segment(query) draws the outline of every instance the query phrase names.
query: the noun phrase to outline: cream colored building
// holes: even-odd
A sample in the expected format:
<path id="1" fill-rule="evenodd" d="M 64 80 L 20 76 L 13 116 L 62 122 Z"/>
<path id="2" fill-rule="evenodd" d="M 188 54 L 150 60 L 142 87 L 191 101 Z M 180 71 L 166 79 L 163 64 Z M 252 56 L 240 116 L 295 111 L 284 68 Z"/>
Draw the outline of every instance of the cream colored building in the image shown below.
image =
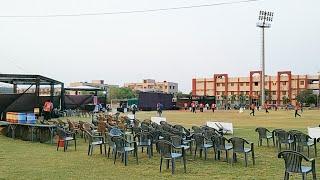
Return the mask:
<path id="1" fill-rule="evenodd" d="M 223 96 L 232 97 L 230 96 L 236 95 L 237 96 L 241 94 L 246 96 L 252 100 L 256 100 L 260 99 L 261 84 L 261 71 L 252 71 L 249 73 L 249 77 L 229 77 L 228 74 L 215 74 L 211 77 L 205 78 L 194 78 L 192 81 L 192 94 L 195 96 L 215 96 L 218 101 L 223 99 Z M 270 92 L 270 96 L 265 99 L 271 104 L 276 104 L 280 105 L 284 103 L 282 103 L 283 96 L 286 96 L 290 100 L 292 104 L 295 104 L 296 97 L 300 91 L 308 89 L 313 90 L 320 90 L 319 78 L 320 80 L 320 75 L 294 75 L 289 71 L 282 71 L 278 72 L 276 76 L 265 75 L 265 89 Z"/>
<path id="2" fill-rule="evenodd" d="M 151 79 L 144 79 L 143 82 L 139 83 L 126 83 L 125 82 L 124 87 L 127 87 L 133 90 L 145 92 L 161 92 L 170 94 L 174 94 L 178 92 L 178 83 L 164 81 L 162 82 L 156 82 L 155 80 Z"/>

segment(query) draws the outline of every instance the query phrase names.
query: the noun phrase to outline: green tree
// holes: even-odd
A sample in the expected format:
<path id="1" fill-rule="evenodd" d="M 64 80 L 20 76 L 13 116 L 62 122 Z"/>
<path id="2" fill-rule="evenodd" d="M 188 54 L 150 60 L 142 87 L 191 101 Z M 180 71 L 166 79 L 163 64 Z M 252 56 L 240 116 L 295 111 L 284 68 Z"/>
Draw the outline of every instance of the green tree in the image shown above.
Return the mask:
<path id="1" fill-rule="evenodd" d="M 111 100 L 112 99 L 128 99 L 135 98 L 137 97 L 137 93 L 131 89 L 129 88 L 121 87 L 123 88 L 111 87 L 109 90 L 109 97 L 107 97 Z"/>
<path id="2" fill-rule="evenodd" d="M 311 90 L 304 90 L 302 91 L 298 94 L 296 98 L 300 103 L 304 103 L 308 105 L 312 104 L 316 104 L 317 100 L 317 95 L 313 94 L 313 91 Z"/>
<path id="3" fill-rule="evenodd" d="M 285 105 L 289 103 L 290 101 L 290 100 L 287 96 L 283 96 L 282 99 L 284 105 L 285 103 Z"/>
<path id="4" fill-rule="evenodd" d="M 230 96 L 231 104 L 234 104 L 237 98 L 237 96 L 236 95 L 232 95 Z"/>

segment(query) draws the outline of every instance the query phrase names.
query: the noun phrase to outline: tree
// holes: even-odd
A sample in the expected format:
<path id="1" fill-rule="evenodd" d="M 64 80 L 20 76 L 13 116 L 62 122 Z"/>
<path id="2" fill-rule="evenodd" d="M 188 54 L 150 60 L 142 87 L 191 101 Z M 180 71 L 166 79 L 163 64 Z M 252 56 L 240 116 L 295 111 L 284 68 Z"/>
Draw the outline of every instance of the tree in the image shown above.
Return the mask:
<path id="1" fill-rule="evenodd" d="M 283 96 L 282 99 L 284 105 L 285 103 L 285 105 L 289 103 L 290 101 L 290 100 L 287 96 Z"/>
<path id="2" fill-rule="evenodd" d="M 300 103 L 304 103 L 308 105 L 312 104 L 316 104 L 317 100 L 317 95 L 313 94 L 313 91 L 311 90 L 304 90 L 302 91 L 298 94 L 296 98 Z"/>
<path id="3" fill-rule="evenodd" d="M 270 90 L 269 89 L 265 89 L 265 97 L 266 101 L 267 101 L 271 102 L 272 100 L 272 95 Z"/>
<path id="4" fill-rule="evenodd" d="M 234 103 L 236 100 L 236 95 L 232 95 L 230 96 L 231 104 L 235 104 Z"/>
<path id="5" fill-rule="evenodd" d="M 241 107 L 243 105 L 245 105 L 246 101 L 246 96 L 242 94 L 240 94 L 238 98 L 240 102 Z"/>
<path id="6" fill-rule="evenodd" d="M 133 89 L 122 87 L 123 88 L 111 87 L 109 90 L 109 99 L 128 99 L 135 98 L 137 97 L 137 93 L 132 90 Z"/>

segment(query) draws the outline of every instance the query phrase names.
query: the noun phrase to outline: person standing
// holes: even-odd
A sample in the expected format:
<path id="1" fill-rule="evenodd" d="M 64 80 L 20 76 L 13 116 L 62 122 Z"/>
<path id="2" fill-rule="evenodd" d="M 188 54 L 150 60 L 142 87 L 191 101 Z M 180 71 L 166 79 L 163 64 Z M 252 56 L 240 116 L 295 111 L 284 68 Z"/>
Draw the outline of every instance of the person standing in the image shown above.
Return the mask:
<path id="1" fill-rule="evenodd" d="M 51 119 L 51 112 L 53 109 L 53 102 L 52 104 L 51 100 L 47 100 L 44 104 L 43 108 L 44 116 L 44 120 L 49 121 L 47 120 Z"/>
<path id="2" fill-rule="evenodd" d="M 301 117 L 301 116 L 298 112 L 300 108 L 300 106 L 298 102 L 297 101 L 295 108 L 295 119 L 297 116 Z"/>
<path id="3" fill-rule="evenodd" d="M 208 104 L 207 102 L 205 106 L 208 111 L 210 108 L 209 102 Z"/>
<path id="4" fill-rule="evenodd" d="M 135 119 L 135 115 L 137 110 L 137 108 L 136 104 L 132 104 L 131 108 L 133 116 L 134 116 L 134 120 Z"/>
<path id="5" fill-rule="evenodd" d="M 268 108 L 268 104 L 266 103 L 265 102 L 264 106 L 266 113 L 269 113 Z"/>
<path id="6" fill-rule="evenodd" d="M 160 102 L 157 104 L 157 111 L 160 118 L 162 116 L 162 112 L 163 106 Z"/>
<path id="7" fill-rule="evenodd" d="M 195 113 L 196 113 L 196 106 L 195 102 L 192 102 L 191 104 L 192 112 Z"/>
<path id="8" fill-rule="evenodd" d="M 212 103 L 211 108 L 213 113 L 214 113 L 216 108 L 216 104 L 214 103 Z"/>
<path id="9" fill-rule="evenodd" d="M 203 102 L 202 104 L 201 102 L 199 106 L 200 108 L 200 112 L 203 112 L 204 108 Z"/>
<path id="10" fill-rule="evenodd" d="M 188 108 L 188 103 L 184 103 L 184 108 L 186 112 Z"/>
<path id="11" fill-rule="evenodd" d="M 250 107 L 251 110 L 250 117 L 251 115 L 255 116 L 255 104 L 253 102 Z"/>

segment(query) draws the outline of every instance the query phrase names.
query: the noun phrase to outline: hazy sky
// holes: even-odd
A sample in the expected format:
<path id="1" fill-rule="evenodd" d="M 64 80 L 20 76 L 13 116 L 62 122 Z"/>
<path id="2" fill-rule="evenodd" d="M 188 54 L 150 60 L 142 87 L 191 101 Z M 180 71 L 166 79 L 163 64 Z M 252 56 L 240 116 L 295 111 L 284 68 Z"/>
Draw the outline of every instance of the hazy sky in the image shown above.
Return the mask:
<path id="1" fill-rule="evenodd" d="M 260 63 L 261 33 L 256 26 L 259 10 L 265 10 L 274 11 L 274 21 L 271 28 L 266 31 L 266 74 L 273 74 L 281 70 L 292 70 L 294 74 L 316 74 L 320 69 L 320 19 L 320 0 L 263 0 L 257 2 L 158 12 L 96 16 L 36 18 L 10 18 L 0 17 L 0 73 L 27 73 L 44 75 L 68 83 L 74 81 L 89 81 L 93 79 L 105 79 L 106 83 L 122 85 L 126 82 L 140 82 L 144 78 L 153 78 L 160 81 L 164 80 L 178 82 L 180 90 L 188 93 L 191 89 L 191 78 L 196 77 L 212 77 L 214 73 L 227 73 L 231 76 L 248 76 L 249 71 L 259 69 Z M 94 13 L 152 9 L 226 2 L 231 0 L 27 0 L 0 0 L 0 16 L 9 15 L 36 15 Z"/>

